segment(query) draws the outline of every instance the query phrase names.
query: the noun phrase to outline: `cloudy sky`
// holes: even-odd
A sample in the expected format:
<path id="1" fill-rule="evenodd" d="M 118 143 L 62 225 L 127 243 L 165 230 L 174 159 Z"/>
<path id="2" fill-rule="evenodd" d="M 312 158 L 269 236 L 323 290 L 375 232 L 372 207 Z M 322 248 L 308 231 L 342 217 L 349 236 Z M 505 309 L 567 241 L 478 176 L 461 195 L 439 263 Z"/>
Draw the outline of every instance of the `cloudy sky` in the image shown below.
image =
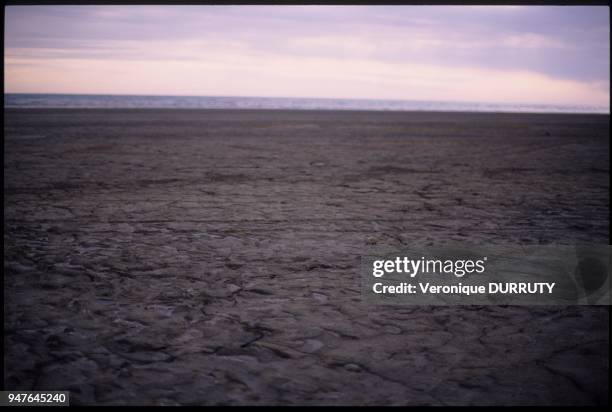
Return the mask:
<path id="1" fill-rule="evenodd" d="M 429 6 L 10 6 L 5 8 L 5 92 L 173 95 L 321 97 L 528 103 L 609 105 L 609 13 L 607 7 Z"/>

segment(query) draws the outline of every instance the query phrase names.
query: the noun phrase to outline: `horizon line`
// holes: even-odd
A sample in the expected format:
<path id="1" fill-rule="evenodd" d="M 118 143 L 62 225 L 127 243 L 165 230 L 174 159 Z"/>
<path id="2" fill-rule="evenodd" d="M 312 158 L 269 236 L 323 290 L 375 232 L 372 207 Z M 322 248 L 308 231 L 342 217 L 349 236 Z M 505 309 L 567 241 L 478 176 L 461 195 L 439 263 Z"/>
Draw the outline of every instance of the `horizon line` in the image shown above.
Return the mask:
<path id="1" fill-rule="evenodd" d="M 287 99 L 314 100 L 321 100 L 332 101 L 336 100 L 357 101 L 406 102 L 418 102 L 439 103 L 462 104 L 479 104 L 501 106 L 507 106 L 520 105 L 538 107 L 566 107 L 601 108 L 610 110 L 610 104 L 605 105 L 583 104 L 551 103 L 502 102 L 484 101 L 439 100 L 406 99 L 378 98 L 358 98 L 336 97 L 318 97 L 296 96 L 272 96 L 250 95 L 217 95 L 213 94 L 201 95 L 159 94 L 126 94 L 120 93 L 116 94 L 112 93 L 59 93 L 55 92 L 51 93 L 43 92 L 6 92 L 5 90 L 4 95 L 38 95 L 61 96 L 102 96 L 125 97 L 169 97 L 192 98 L 220 98 Z"/>

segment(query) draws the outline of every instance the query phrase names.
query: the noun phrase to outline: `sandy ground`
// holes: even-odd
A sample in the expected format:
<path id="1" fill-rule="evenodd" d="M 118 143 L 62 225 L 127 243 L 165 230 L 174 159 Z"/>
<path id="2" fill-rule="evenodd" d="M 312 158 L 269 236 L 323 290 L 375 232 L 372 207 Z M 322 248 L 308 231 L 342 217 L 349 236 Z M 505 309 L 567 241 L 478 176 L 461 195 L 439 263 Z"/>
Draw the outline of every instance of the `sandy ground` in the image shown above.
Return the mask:
<path id="1" fill-rule="evenodd" d="M 496 404 L 608 404 L 609 311 L 607 307 L 440 307 L 372 306 L 361 301 L 359 278 L 359 256 L 378 250 L 400 250 L 405 245 L 486 244 L 609 243 L 609 115 L 567 115 L 147 110 L 6 110 L 5 115 L 4 163 L 5 389 L 71 390 L 72 403 L 129 404 L 355 404 L 465 405 Z"/>

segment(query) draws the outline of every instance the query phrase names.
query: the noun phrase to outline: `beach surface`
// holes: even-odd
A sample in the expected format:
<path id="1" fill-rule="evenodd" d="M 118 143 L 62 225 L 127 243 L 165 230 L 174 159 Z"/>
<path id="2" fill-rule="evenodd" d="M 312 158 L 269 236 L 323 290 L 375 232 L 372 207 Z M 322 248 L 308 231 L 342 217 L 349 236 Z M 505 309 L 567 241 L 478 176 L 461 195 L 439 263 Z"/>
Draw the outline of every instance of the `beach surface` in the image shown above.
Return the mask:
<path id="1" fill-rule="evenodd" d="M 359 257 L 379 251 L 399 251 L 411 245 L 485 245 L 609 243 L 609 115 L 227 110 L 97 110 L 6 109 L 4 132 L 4 206 L 5 390 L 70 390 L 71 402 L 83 404 L 127 404 L 500 405 L 588 405 L 609 403 L 609 308 L 588 306 L 376 306 L 364 303 L 360 292 Z"/>

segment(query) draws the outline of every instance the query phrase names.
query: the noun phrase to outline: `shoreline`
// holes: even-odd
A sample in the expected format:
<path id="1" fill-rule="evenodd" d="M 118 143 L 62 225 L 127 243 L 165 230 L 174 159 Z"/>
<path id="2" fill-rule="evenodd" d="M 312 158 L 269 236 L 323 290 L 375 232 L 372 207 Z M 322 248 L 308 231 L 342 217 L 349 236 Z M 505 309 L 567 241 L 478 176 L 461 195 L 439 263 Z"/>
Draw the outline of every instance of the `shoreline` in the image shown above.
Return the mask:
<path id="1" fill-rule="evenodd" d="M 445 111 L 441 110 L 386 110 L 348 109 L 301 109 L 293 108 L 289 109 L 281 108 L 210 108 L 158 107 L 41 107 L 32 107 L 4 106 L 4 112 L 11 111 L 13 112 L 33 110 L 34 111 L 64 111 L 68 110 L 77 111 L 169 111 L 206 111 L 267 112 L 300 112 L 325 113 L 329 112 L 334 113 L 356 113 L 371 114 L 382 113 L 405 114 L 414 114 L 453 115 L 457 114 L 462 115 L 522 115 L 561 116 L 567 115 L 590 116 L 610 116 L 610 113 L 596 112 L 538 112 L 516 111 L 472 111 L 450 110 Z"/>

